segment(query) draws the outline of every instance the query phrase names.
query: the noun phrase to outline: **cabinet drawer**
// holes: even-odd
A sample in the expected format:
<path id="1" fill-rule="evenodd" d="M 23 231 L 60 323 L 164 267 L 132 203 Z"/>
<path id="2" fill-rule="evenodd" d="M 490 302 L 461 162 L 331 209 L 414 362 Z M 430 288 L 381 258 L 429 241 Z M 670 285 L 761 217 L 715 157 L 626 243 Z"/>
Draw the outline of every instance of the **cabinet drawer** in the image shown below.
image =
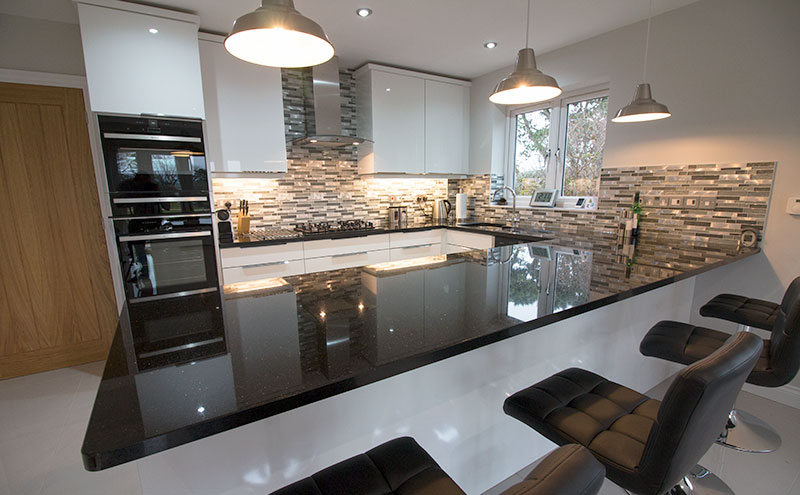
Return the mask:
<path id="1" fill-rule="evenodd" d="M 445 248 L 443 250 L 443 254 L 456 254 L 466 252 L 472 250 L 469 248 L 465 247 L 451 244 L 447 244 Z"/>
<path id="2" fill-rule="evenodd" d="M 391 261 L 397 261 L 424 257 L 442 255 L 442 243 L 433 243 L 424 245 L 393 248 L 390 251 L 390 257 Z"/>
<path id="3" fill-rule="evenodd" d="M 490 235 L 476 234 L 452 230 L 447 231 L 447 244 L 465 247 L 473 249 L 486 249 L 494 247 L 494 237 Z"/>
<path id="4" fill-rule="evenodd" d="M 385 250 L 389 248 L 389 234 L 379 234 L 343 239 L 323 240 L 307 241 L 303 243 L 303 249 L 306 259 L 313 258 L 365 252 L 381 250 Z"/>
<path id="5" fill-rule="evenodd" d="M 392 249 L 401 247 L 414 246 L 419 246 L 429 244 L 437 243 L 441 244 L 445 230 L 443 229 L 437 229 L 435 230 L 431 230 L 402 233 L 394 233 L 390 234 L 390 246 Z"/>
<path id="6" fill-rule="evenodd" d="M 272 278 L 299 275 L 304 273 L 304 264 L 303 260 L 295 260 L 293 261 L 284 261 L 268 262 L 246 266 L 241 266 L 226 268 L 223 269 L 223 279 L 225 284 L 251 281 Z"/>
<path id="7" fill-rule="evenodd" d="M 376 251 L 363 251 L 355 253 L 350 253 L 306 259 L 305 262 L 305 273 L 320 272 L 362 266 L 390 261 L 390 254 L 388 249 Z"/>
<path id="8" fill-rule="evenodd" d="M 253 265 L 282 261 L 303 260 L 303 243 L 299 242 L 285 244 L 251 247 L 234 247 L 220 249 L 221 253 L 222 267 L 224 268 Z"/>

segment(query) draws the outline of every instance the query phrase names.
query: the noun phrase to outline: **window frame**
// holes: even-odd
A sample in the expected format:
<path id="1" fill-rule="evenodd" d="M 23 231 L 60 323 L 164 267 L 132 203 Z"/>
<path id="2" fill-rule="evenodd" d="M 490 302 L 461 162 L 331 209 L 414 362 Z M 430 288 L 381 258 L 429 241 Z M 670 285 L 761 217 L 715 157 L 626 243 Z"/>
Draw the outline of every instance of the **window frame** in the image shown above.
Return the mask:
<path id="1" fill-rule="evenodd" d="M 516 177 L 516 120 L 518 115 L 551 108 L 549 146 L 550 152 L 546 158 L 547 167 L 545 188 L 558 189 L 559 193 L 557 203 L 574 203 L 579 197 L 589 197 L 594 198 L 595 209 L 598 202 L 598 196 L 561 196 L 564 186 L 564 180 L 568 118 L 568 108 L 569 104 L 600 97 L 609 97 L 609 85 L 603 84 L 563 93 L 558 97 L 552 100 L 531 105 L 521 105 L 509 107 L 506 112 L 506 137 L 504 178 L 511 178 L 511 181 L 505 181 L 505 185 L 515 189 L 514 185 Z M 517 196 L 518 206 L 528 207 L 532 196 Z"/>

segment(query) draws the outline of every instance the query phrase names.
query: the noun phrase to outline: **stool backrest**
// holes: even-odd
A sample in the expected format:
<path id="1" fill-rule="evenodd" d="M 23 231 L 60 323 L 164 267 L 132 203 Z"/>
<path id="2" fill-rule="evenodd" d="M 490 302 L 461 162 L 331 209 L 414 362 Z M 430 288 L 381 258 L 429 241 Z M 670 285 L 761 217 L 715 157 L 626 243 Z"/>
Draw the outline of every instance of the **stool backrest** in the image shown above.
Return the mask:
<path id="1" fill-rule="evenodd" d="M 790 285 L 784 296 L 770 339 L 770 367 L 772 374 L 776 381 L 772 386 L 781 386 L 792 381 L 800 369 L 800 277 L 797 277 Z"/>
<path id="2" fill-rule="evenodd" d="M 760 355 L 763 345 L 762 339 L 751 333 L 741 332 L 728 339 L 724 345 L 707 357 L 685 368 L 673 381 L 662 402 L 647 441 L 639 470 L 640 476 L 652 485 L 650 493 L 665 493 L 693 468 L 722 432 L 735 400 Z"/>

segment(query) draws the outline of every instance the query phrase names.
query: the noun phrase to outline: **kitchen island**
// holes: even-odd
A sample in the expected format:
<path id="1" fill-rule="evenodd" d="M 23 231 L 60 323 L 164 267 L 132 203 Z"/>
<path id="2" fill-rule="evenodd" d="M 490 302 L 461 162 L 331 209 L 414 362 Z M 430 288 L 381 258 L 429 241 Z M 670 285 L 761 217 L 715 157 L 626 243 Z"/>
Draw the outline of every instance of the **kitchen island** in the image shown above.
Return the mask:
<path id="1" fill-rule="evenodd" d="M 87 470 L 101 470 L 284 413 L 362 388 L 379 387 L 393 379 L 412 374 L 466 353 L 470 355 L 505 340 L 513 341 L 536 330 L 573 319 L 598 314 L 593 320 L 602 326 L 598 310 L 631 298 L 676 284 L 674 297 L 685 299 L 681 283 L 701 273 L 757 254 L 758 249 L 742 250 L 731 244 L 692 246 L 675 239 L 641 238 L 635 249 L 577 237 L 568 240 L 562 236 L 557 240 L 513 245 L 308 274 L 227 285 L 203 307 L 182 308 L 178 299 L 143 318 L 131 319 L 123 309 L 81 451 Z M 172 330 L 190 335 L 201 328 L 199 340 L 176 351 L 137 353 L 137 339 L 157 340 L 159 334 Z M 645 308 L 644 313 L 670 315 L 676 305 L 663 298 L 668 308 Z M 611 329 L 596 328 L 597 335 L 608 335 Z M 651 321 L 638 323 L 642 335 Z M 502 370 L 506 362 L 485 372 Z M 620 327 L 625 316 L 617 312 Z M 624 351 L 635 356 L 636 349 Z"/>

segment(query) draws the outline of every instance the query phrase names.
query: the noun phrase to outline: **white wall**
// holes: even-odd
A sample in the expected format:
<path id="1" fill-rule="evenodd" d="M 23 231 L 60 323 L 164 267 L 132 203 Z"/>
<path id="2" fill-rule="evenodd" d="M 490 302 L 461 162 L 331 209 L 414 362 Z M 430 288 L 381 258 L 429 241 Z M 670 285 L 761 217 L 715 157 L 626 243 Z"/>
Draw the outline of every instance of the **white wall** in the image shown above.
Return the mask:
<path id="1" fill-rule="evenodd" d="M 0 68 L 52 73 L 83 76 L 85 73 L 79 25 L 4 14 L 0 14 Z"/>
<path id="2" fill-rule="evenodd" d="M 800 196 L 800 68 L 800 3 L 796 0 L 703 0 L 653 18 L 648 75 L 656 99 L 668 105 L 674 117 L 663 121 L 640 124 L 609 124 L 603 167 L 615 167 L 639 165 L 775 161 L 779 163 L 763 246 L 765 254 L 697 278 L 693 320 L 707 326 L 732 329 L 718 321 L 701 319 L 695 309 L 723 290 L 778 301 L 791 280 L 800 274 L 800 218 L 785 214 L 788 196 Z M 646 22 L 641 22 L 538 57 L 540 69 L 556 78 L 566 90 L 608 81 L 610 90 L 609 109 L 611 113 L 628 102 L 641 78 Z M 482 138 L 502 124 L 503 116 L 487 99 L 493 85 L 513 68 L 508 68 L 473 80 L 471 173 L 502 173 L 502 160 L 493 155 L 498 144 Z"/>

